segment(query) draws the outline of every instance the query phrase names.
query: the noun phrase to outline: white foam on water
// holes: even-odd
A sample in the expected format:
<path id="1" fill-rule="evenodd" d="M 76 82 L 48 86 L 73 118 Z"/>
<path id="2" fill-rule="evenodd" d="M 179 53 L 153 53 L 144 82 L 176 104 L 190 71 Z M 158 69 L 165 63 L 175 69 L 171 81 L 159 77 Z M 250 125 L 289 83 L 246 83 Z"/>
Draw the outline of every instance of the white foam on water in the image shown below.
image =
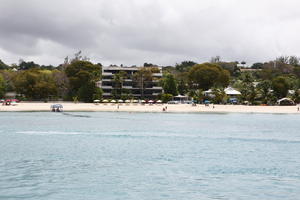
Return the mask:
<path id="1" fill-rule="evenodd" d="M 54 131 L 18 131 L 20 132 L 15 132 L 19 134 L 32 135 L 79 135 L 83 133 L 78 132 L 70 132 Z"/>
<path id="2" fill-rule="evenodd" d="M 64 131 L 20 131 L 15 133 L 18 133 L 16 134 L 35 135 L 39 135 L 43 136 L 52 135 L 79 135 L 107 137 L 128 137 L 161 138 L 188 138 L 209 139 L 232 140 L 230 141 L 238 140 L 248 142 L 258 142 L 256 141 L 265 142 L 270 142 L 274 143 L 283 142 L 300 143 L 300 139 L 285 139 L 274 137 L 251 137 L 247 136 L 243 137 L 227 136 L 222 137 L 218 136 L 210 135 L 204 134 L 206 135 L 184 134 L 163 133 L 145 132 L 110 132 L 76 132 L 72 131 L 68 132 Z"/>

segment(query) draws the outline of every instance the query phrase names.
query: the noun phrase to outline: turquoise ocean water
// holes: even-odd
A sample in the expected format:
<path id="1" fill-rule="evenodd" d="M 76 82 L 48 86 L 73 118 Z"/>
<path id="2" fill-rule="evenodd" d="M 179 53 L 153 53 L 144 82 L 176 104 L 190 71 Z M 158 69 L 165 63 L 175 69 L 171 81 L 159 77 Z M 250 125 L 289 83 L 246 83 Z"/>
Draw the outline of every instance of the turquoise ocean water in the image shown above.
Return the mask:
<path id="1" fill-rule="evenodd" d="M 64 200 L 68 199 L 77 200 L 187 200 L 209 199 L 294 200 L 300 199 L 300 115 L 244 114 L 181 114 L 159 113 L 107 113 L 103 112 L 67 113 L 11 112 L 13 113 L 0 113 L 0 199 Z"/>

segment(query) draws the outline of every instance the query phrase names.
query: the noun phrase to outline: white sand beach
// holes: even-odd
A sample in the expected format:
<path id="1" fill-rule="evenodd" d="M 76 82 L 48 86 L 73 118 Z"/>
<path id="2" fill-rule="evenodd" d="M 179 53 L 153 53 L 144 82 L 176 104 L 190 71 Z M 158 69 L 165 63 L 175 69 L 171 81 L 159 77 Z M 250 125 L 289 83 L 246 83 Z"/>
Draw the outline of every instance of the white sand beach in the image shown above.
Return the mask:
<path id="1" fill-rule="evenodd" d="M 298 106 L 257 106 L 235 105 L 212 105 L 208 106 L 202 105 L 193 106 L 189 104 L 157 104 L 151 105 L 147 104 L 143 105 L 139 104 L 109 104 L 111 103 L 104 104 L 82 103 L 58 102 L 63 105 L 63 111 L 79 111 L 110 112 L 172 112 L 191 113 L 195 112 L 230 113 L 288 113 L 300 113 L 298 110 Z M 26 103 L 22 102 L 14 106 L 4 106 L 0 105 L 0 112 L 3 111 L 50 111 L 50 106 L 55 103 Z M 167 107 L 166 111 L 162 111 L 164 107 Z"/>

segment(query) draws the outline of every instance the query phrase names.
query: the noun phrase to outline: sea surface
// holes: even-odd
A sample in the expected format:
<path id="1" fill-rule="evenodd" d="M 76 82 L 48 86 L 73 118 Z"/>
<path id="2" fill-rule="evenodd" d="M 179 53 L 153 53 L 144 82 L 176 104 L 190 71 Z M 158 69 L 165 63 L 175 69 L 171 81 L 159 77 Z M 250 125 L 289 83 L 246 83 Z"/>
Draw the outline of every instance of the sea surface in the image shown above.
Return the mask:
<path id="1" fill-rule="evenodd" d="M 0 117 L 0 200 L 20 199 L 41 200 L 198 200 L 214 199 L 247 200 L 300 200 L 300 115 L 260 114 L 202 114 L 136 113 L 77 112 L 63 113 L 39 112 L 1 112 Z"/>

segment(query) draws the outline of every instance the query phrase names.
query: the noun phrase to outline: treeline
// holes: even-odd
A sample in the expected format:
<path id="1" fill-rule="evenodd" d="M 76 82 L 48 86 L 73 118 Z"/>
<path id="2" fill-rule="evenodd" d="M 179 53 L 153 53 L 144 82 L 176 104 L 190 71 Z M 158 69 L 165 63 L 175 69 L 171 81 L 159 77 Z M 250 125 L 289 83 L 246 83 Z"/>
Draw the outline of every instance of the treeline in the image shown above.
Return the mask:
<path id="1" fill-rule="evenodd" d="M 240 102 L 248 102 L 251 104 L 273 104 L 279 99 L 285 97 L 289 97 L 296 102 L 300 102 L 299 92 L 300 86 L 300 61 L 298 57 L 294 56 L 284 56 L 280 57 L 275 60 L 262 63 L 255 63 L 248 67 L 245 62 L 228 62 L 222 61 L 219 56 L 211 58 L 210 62 L 200 64 L 192 61 L 184 61 L 173 66 L 163 66 L 163 78 L 159 81 L 165 92 L 157 97 L 166 102 L 179 94 L 184 95 L 188 95 L 198 102 L 208 99 L 215 103 L 224 103 L 228 102 L 228 97 L 224 91 L 226 87 L 230 86 L 241 92 L 239 99 Z M 66 100 L 90 102 L 95 99 L 102 99 L 102 90 L 97 87 L 97 82 L 101 80 L 101 64 L 92 64 L 86 57 L 82 57 L 79 51 L 73 59 L 66 58 L 63 64 L 56 66 L 47 66 L 21 60 L 18 65 L 7 65 L 0 60 L 0 98 L 4 97 L 5 93 L 10 92 L 16 92 L 21 100 L 54 100 L 61 99 Z M 114 78 L 118 84 L 115 84 L 116 89 L 114 98 L 122 98 L 123 96 L 121 88 L 123 79 L 122 74 L 117 74 Z M 133 78 L 146 80 L 151 77 L 148 70 L 142 70 Z M 204 96 L 204 91 L 210 89 L 213 91 L 213 98 Z M 145 63 L 144 67 L 157 66 L 150 63 Z M 126 98 L 131 95 L 126 94 Z"/>
<path id="2" fill-rule="evenodd" d="M 300 97 L 299 93 L 300 85 L 300 59 L 295 56 L 282 56 L 273 61 L 261 63 L 255 63 L 250 66 L 246 66 L 246 62 L 242 61 L 243 62 L 225 62 L 220 59 L 220 57 L 213 57 L 209 63 L 200 64 L 190 61 L 185 61 L 175 65 L 175 66 L 164 67 L 164 72 L 163 85 L 165 93 L 163 96 L 169 99 L 173 96 L 179 94 L 184 95 L 188 95 L 199 102 L 202 102 L 207 99 L 215 103 L 227 103 L 229 99 L 224 90 L 225 88 L 229 86 L 241 92 L 238 98 L 240 103 L 246 102 L 250 104 L 275 104 L 278 99 L 288 97 L 298 103 L 300 102 Z M 209 89 L 211 89 L 213 93 L 213 98 L 204 96 L 204 91 Z"/>
<path id="3" fill-rule="evenodd" d="M 52 100 L 66 100 L 90 102 L 94 99 L 101 98 L 102 92 L 100 88 L 96 87 L 96 83 L 100 80 L 101 74 L 101 64 L 93 64 L 86 59 L 81 57 L 80 54 L 76 54 L 75 58 L 71 59 L 66 58 L 65 62 L 57 67 L 51 66 L 41 66 L 33 62 L 28 62 L 22 61 L 17 65 L 9 66 L 0 61 L 0 98 L 3 98 L 7 92 L 14 92 L 20 100 L 41 100 L 45 101 Z"/>

